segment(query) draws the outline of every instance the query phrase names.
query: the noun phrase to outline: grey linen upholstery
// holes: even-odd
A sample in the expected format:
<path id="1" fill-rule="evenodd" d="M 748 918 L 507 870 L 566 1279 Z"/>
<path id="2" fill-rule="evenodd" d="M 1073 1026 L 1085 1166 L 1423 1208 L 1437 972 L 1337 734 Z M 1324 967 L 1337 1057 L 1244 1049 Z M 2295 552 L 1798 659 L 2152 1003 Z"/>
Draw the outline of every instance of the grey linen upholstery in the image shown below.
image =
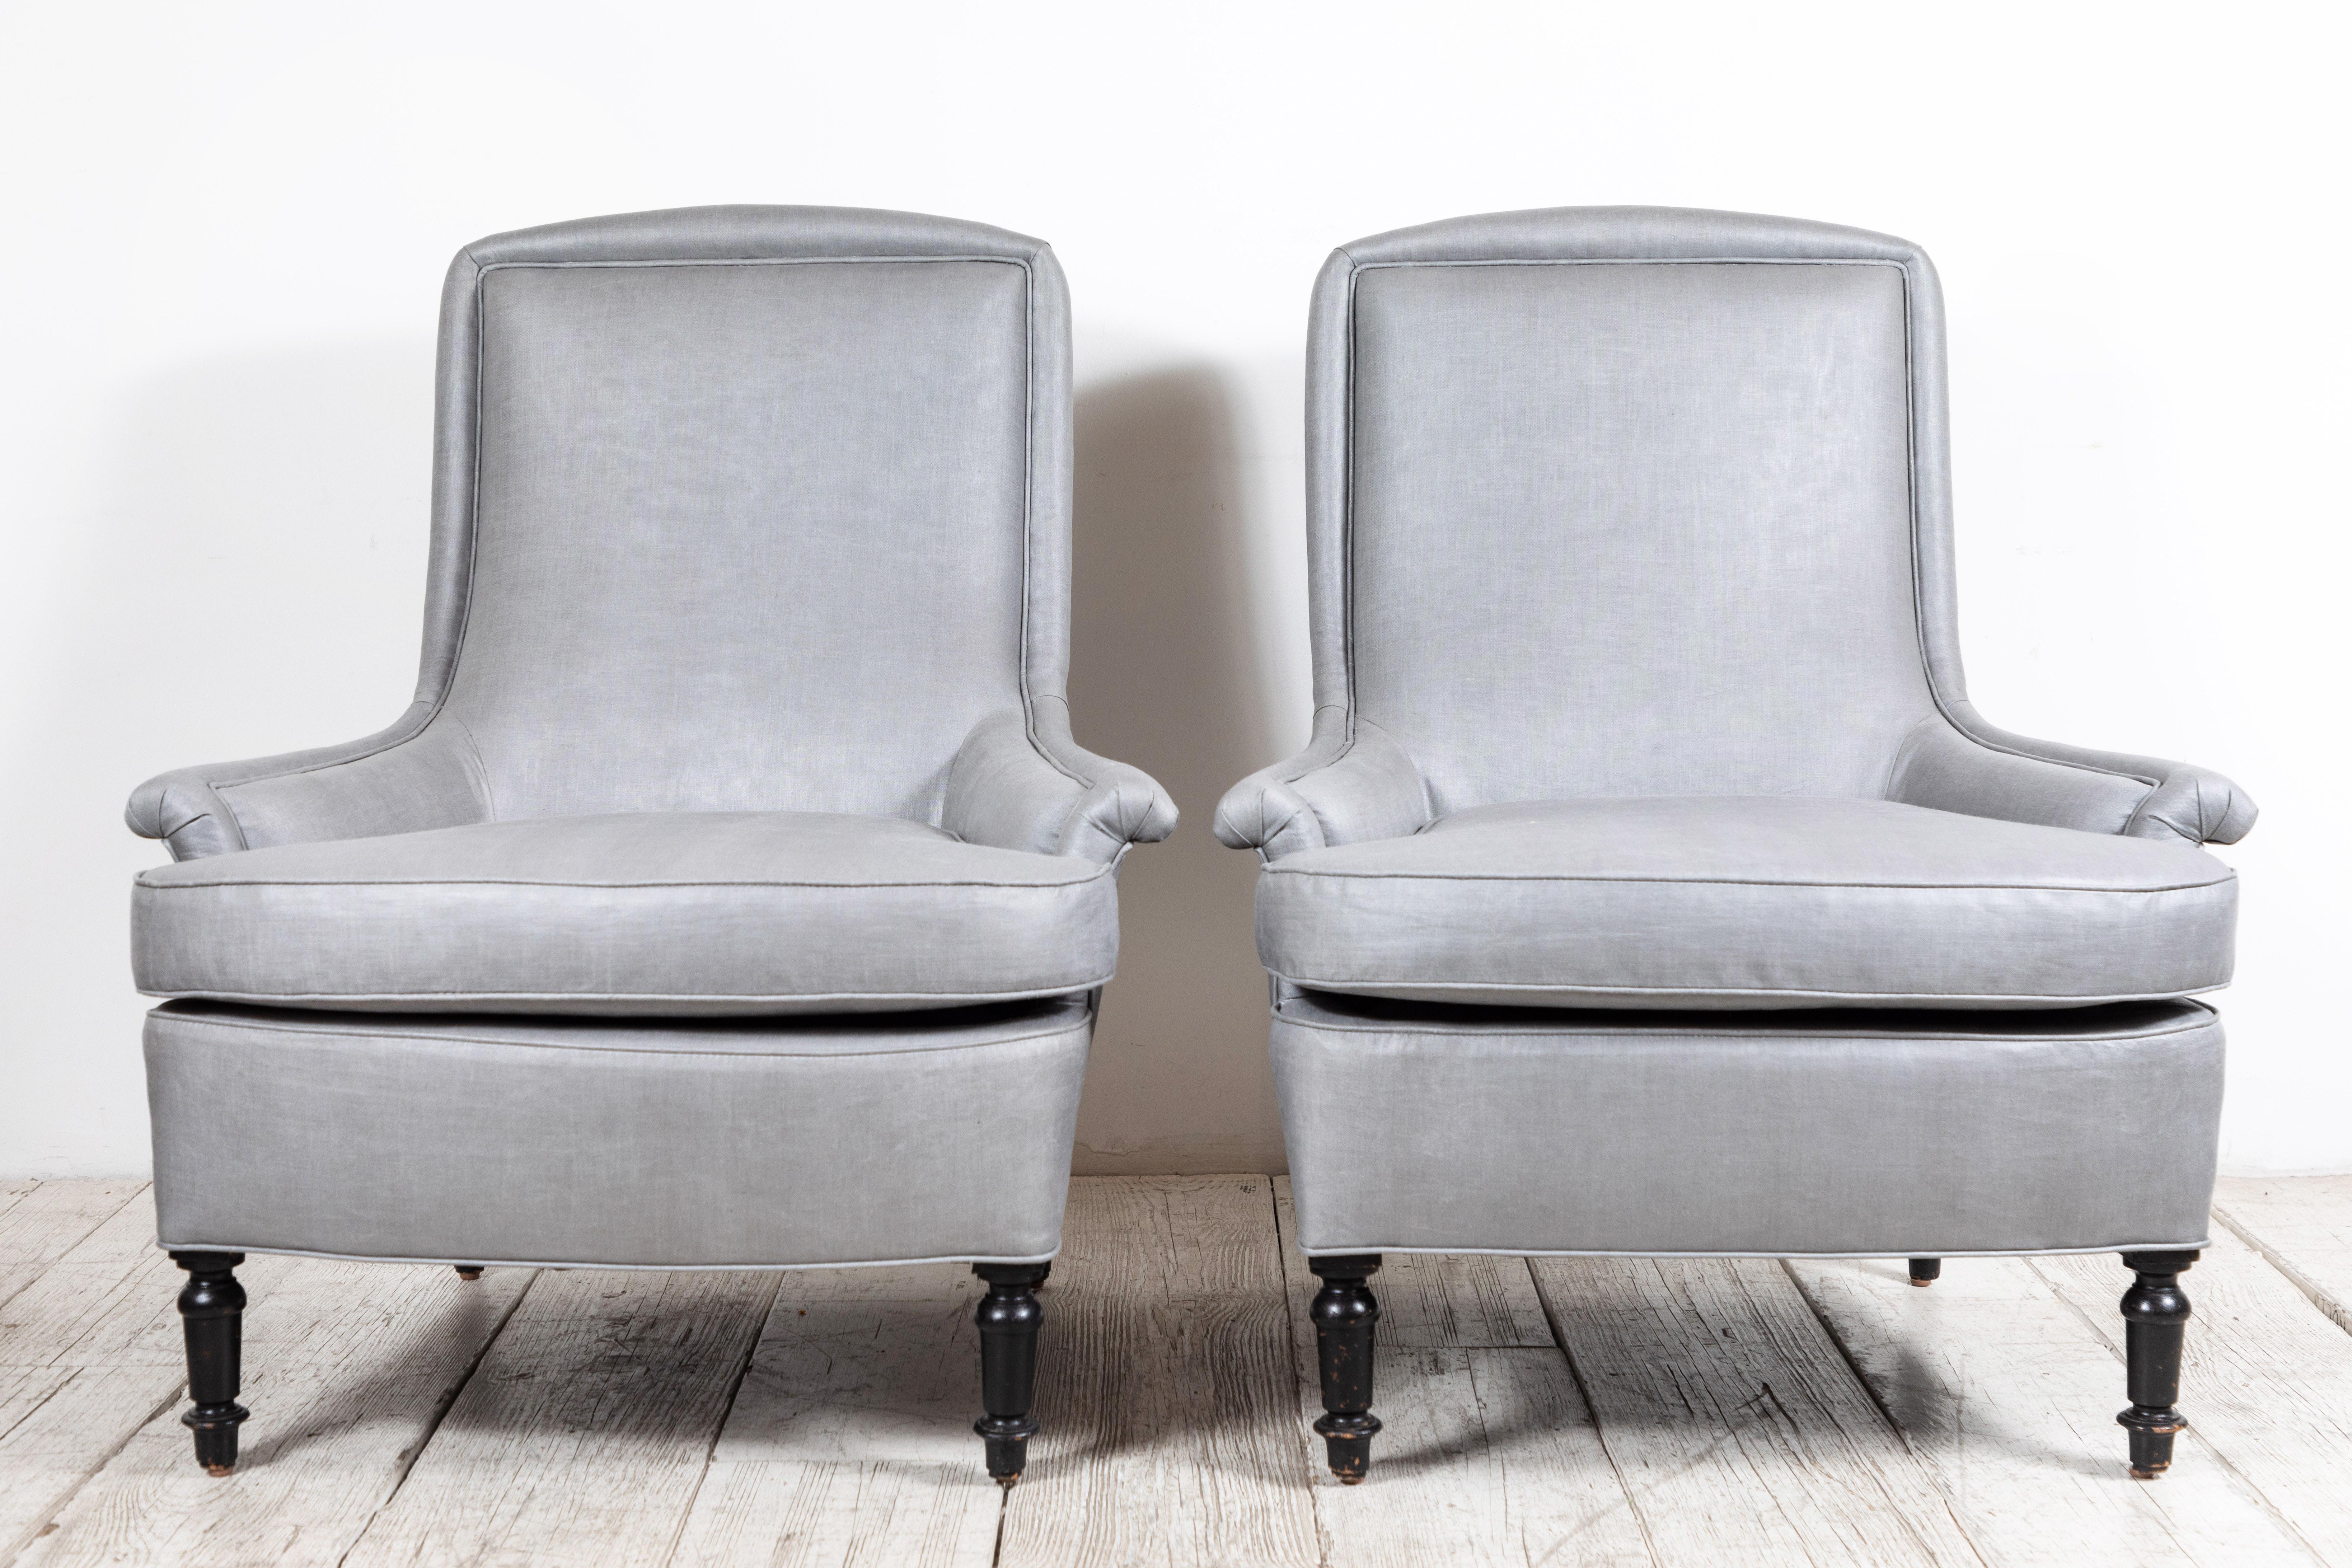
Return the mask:
<path id="1" fill-rule="evenodd" d="M 1801 220 L 1667 209 L 1594 207 L 1454 219 L 1353 242 L 1335 253 L 1317 283 L 1308 333 L 1307 491 L 1316 737 L 1306 752 L 1236 784 L 1216 814 L 1222 840 L 1281 855 L 1412 831 L 1442 813 L 1518 800 L 1630 795 L 1815 795 L 1890 799 L 1951 812 L 2186 843 L 2234 842 L 2253 825 L 2252 801 L 2219 773 L 2184 764 L 2031 740 L 1990 727 L 1968 702 L 1957 640 L 1941 296 L 1929 259 L 1908 241 Z"/>
<path id="2" fill-rule="evenodd" d="M 969 845 L 925 824 L 880 816 L 746 813 L 646 813 L 541 818 L 255 850 L 182 863 L 142 874 L 134 888 L 133 960 L 143 990 L 161 994 L 303 1007 L 667 1016 L 896 1010 L 1066 994 L 1107 983 L 1118 951 L 1117 905 L 1111 868 L 1090 860 Z"/>
<path id="3" fill-rule="evenodd" d="M 139 987 L 178 1001 L 152 1014 L 148 1037 L 163 1238 L 168 1246 L 486 1261 L 777 1267 L 936 1258 L 1041 1259 L 1056 1249 L 1074 1112 L 1097 994 L 1117 958 L 1116 867 L 1128 847 L 1168 834 L 1175 809 L 1150 777 L 1075 744 L 1066 709 L 1071 473 L 1069 328 L 1064 279 L 1045 245 L 979 224 L 826 207 L 718 207 L 591 219 L 489 237 L 459 252 L 443 292 L 431 565 L 417 696 L 396 723 L 351 745 L 166 773 L 135 792 L 128 820 L 178 861 L 137 879 L 131 945 Z"/>
<path id="4" fill-rule="evenodd" d="M 954 1258 L 1043 1260 L 1056 1250 L 1092 1010 L 1076 997 L 1045 1005 L 847 1018 L 691 1020 L 384 1016 L 171 1003 L 149 1014 L 145 1049 L 154 1123 L 158 1226 L 168 1246 L 482 1263 L 745 1268 Z"/>
<path id="5" fill-rule="evenodd" d="M 635 811 L 817 811 L 904 816 L 1003 847 L 1107 859 L 1173 828 L 1174 806 L 1146 775 L 1078 749 L 1067 722 L 1070 425 L 1067 290 L 1048 247 L 983 225 L 846 209 L 719 207 L 582 220 L 477 241 L 453 261 L 443 295 L 431 573 L 419 689 L 407 714 L 350 745 L 170 772 L 139 787 L 126 815 L 134 832 L 167 840 L 175 858 L 535 816 Z"/>
<path id="6" fill-rule="evenodd" d="M 2200 849 L 1938 812 L 1885 801 L 1793 797 L 1643 796 L 1538 802 L 1473 808 L 1444 817 L 1418 835 L 1292 854 L 1265 868 L 1258 910 L 1260 945 L 1271 973 L 1302 986 L 1361 994 L 1524 1005 L 1747 1008 L 1857 1005 L 1915 1007 L 2047 1007 L 2178 996 L 2226 984 L 2238 889 L 2233 873 Z"/>
<path id="7" fill-rule="evenodd" d="M 1820 224 L 1727 214 L 1601 208 L 1495 215 L 1403 230 L 1343 247 L 1318 279 L 1309 338 L 1308 537 L 1318 714 L 1307 751 L 1237 784 L 1217 810 L 1218 837 L 1265 854 L 1260 950 L 1276 974 L 1349 993 L 1638 1006 L 2041 1005 L 2189 994 L 2227 983 L 2235 905 L 2228 871 L 2190 847 L 2237 839 L 2255 815 L 2245 793 L 2205 769 L 2030 741 L 1986 727 L 1967 701 L 1956 639 L 1940 296 L 1927 256 L 1907 242 Z"/>
<path id="8" fill-rule="evenodd" d="M 1217 810 L 1221 840 L 1261 851 L 1257 941 L 1276 984 L 1272 1043 L 1304 1247 L 1331 1258 L 1387 1250 L 1918 1254 L 2200 1245 L 2216 1148 L 2223 1041 L 2216 1016 L 2182 997 L 2227 984 L 2234 957 L 2235 875 L 2200 847 L 2239 839 L 2255 818 L 2247 795 L 2207 769 L 2029 740 L 1989 727 L 1968 703 L 1956 639 L 1941 298 L 1927 258 L 1906 241 L 1800 220 L 1662 209 L 1596 207 L 1464 217 L 1347 244 L 1317 281 L 1309 329 L 1307 472 L 1316 713 L 1307 749 L 1235 784 Z"/>
<path id="9" fill-rule="evenodd" d="M 1316 1253 L 1434 1250 L 1580 1253 L 1915 1256 L 2201 1246 L 2206 1239 L 2222 1084 L 2223 1041 L 2218 1017 L 2197 1002 L 2056 1011 L 1926 1015 L 1838 1009 L 1767 1015 L 1577 1012 L 1436 1006 L 1286 991 L 1274 1013 L 1272 1048 L 1303 1247 Z"/>

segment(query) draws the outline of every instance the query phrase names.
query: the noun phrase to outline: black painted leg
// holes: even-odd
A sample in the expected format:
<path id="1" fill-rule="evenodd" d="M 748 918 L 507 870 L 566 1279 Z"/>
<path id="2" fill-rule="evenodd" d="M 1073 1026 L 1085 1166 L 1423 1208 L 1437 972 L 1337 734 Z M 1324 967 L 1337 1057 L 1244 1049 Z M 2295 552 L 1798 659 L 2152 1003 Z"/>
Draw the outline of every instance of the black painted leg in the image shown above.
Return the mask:
<path id="1" fill-rule="evenodd" d="M 190 1275 L 178 1298 L 178 1309 L 183 1319 L 192 1408 L 181 1417 L 193 1433 L 196 1461 L 211 1475 L 224 1478 L 234 1471 L 237 1458 L 237 1426 L 249 1414 L 235 1401 L 240 1387 L 241 1314 L 247 1298 L 231 1271 L 246 1259 L 241 1252 L 173 1251 L 170 1258 Z"/>
<path id="2" fill-rule="evenodd" d="M 468 1282 L 478 1281 L 481 1278 L 485 1268 L 478 1265 L 455 1265 L 455 1269 L 461 1280 Z"/>
<path id="3" fill-rule="evenodd" d="M 1019 1479 L 1025 1464 L 1026 1441 L 1039 1430 L 1031 1414 L 1036 1362 L 1036 1342 L 1044 1314 L 1034 1290 L 1047 1279 L 1050 1264 L 973 1264 L 973 1272 L 991 1286 L 975 1312 L 981 1338 L 983 1416 L 975 1423 L 975 1431 L 986 1440 L 986 1464 L 991 1476 L 1007 1489 Z"/>
<path id="4" fill-rule="evenodd" d="M 2124 1253 L 2124 1262 L 2137 1277 L 2120 1302 L 2126 1323 L 2129 1407 L 2116 1417 L 2128 1433 L 2130 1474 L 2140 1479 L 2157 1479 L 2170 1467 L 2175 1435 L 2188 1426 L 2176 1405 L 2182 1364 L 2185 1327 L 2192 1310 L 2177 1278 L 2199 1258 L 2198 1251 Z"/>
<path id="5" fill-rule="evenodd" d="M 1324 1282 L 1309 1308 L 1317 1336 L 1321 1396 L 1327 1413 L 1314 1423 L 1314 1429 L 1325 1437 L 1329 1468 L 1344 1485 L 1360 1484 L 1368 1473 L 1370 1440 L 1382 1427 L 1371 1413 L 1378 1302 L 1365 1281 L 1382 1265 L 1377 1254 L 1308 1258 L 1308 1268 Z"/>
<path id="6" fill-rule="evenodd" d="M 1924 1288 L 1929 1286 L 1940 1277 L 1942 1259 L 1936 1258 L 1915 1258 L 1908 1259 L 1909 1282 L 1914 1286 Z"/>

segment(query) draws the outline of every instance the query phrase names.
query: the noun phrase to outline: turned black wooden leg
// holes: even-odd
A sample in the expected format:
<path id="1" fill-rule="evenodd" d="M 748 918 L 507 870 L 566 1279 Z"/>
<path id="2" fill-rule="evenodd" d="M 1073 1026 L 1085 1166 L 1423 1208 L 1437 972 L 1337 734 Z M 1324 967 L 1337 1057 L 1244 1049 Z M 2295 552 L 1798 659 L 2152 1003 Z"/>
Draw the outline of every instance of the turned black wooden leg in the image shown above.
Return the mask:
<path id="1" fill-rule="evenodd" d="M 1940 1277 L 1941 1259 L 1937 1258 L 1914 1258 L 1907 1260 L 1909 1281 L 1915 1287 L 1927 1287 Z"/>
<path id="2" fill-rule="evenodd" d="M 1317 1336 L 1321 1394 L 1326 1414 L 1314 1423 L 1314 1429 L 1325 1437 L 1329 1468 L 1344 1485 L 1359 1484 L 1368 1474 L 1370 1442 L 1382 1425 L 1371 1413 L 1378 1301 L 1365 1281 L 1381 1267 L 1379 1254 L 1308 1258 L 1308 1268 L 1324 1282 L 1309 1308 Z"/>
<path id="3" fill-rule="evenodd" d="M 975 1431 L 985 1439 L 987 1470 L 1003 1486 L 1010 1488 L 1024 1472 L 1027 1440 L 1039 1430 L 1031 1414 L 1036 1363 L 1036 1342 L 1044 1313 L 1034 1290 L 1048 1278 L 1050 1264 L 973 1264 L 973 1272 L 991 1286 L 975 1312 L 981 1338 L 983 1416 L 975 1423 Z"/>
<path id="4" fill-rule="evenodd" d="M 478 1265 L 455 1265 L 455 1269 L 461 1280 L 468 1282 L 478 1281 L 481 1278 L 485 1268 Z"/>
<path id="5" fill-rule="evenodd" d="M 2177 1278 L 2200 1258 L 2197 1251 L 2124 1253 L 2123 1261 L 2137 1277 L 2120 1300 L 2126 1324 L 2128 1389 L 2131 1405 L 2116 1417 L 2128 1433 L 2130 1471 L 2136 1479 L 2155 1479 L 2169 1468 L 2175 1435 L 2188 1425 L 2176 1406 L 2182 1364 L 2185 1328 L 2192 1310 Z"/>
<path id="6" fill-rule="evenodd" d="M 231 1271 L 246 1259 L 242 1253 L 174 1250 L 169 1256 L 190 1275 L 177 1300 L 184 1323 L 190 1394 L 194 1405 L 181 1419 L 193 1431 L 196 1461 L 212 1476 L 226 1477 L 235 1470 L 238 1450 L 237 1426 L 249 1414 L 234 1399 L 240 1388 L 241 1314 L 247 1298 Z"/>

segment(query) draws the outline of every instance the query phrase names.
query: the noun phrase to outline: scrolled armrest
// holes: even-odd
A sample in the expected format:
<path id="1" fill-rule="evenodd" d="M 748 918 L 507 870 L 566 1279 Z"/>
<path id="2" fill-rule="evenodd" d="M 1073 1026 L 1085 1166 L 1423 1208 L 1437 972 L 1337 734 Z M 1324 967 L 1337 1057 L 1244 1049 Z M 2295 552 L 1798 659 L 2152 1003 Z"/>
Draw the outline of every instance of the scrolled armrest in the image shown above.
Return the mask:
<path id="1" fill-rule="evenodd" d="M 488 816 L 487 795 L 470 743 L 455 723 L 436 724 L 430 708 L 419 703 L 384 731 L 342 745 L 175 770 L 150 779 L 134 790 L 125 812 L 127 826 L 141 837 L 164 840 L 175 859 L 188 859 L 275 845 L 373 836 L 479 822 Z"/>
<path id="2" fill-rule="evenodd" d="M 1409 836 L 1428 825 L 1433 816 L 1425 783 L 1412 759 L 1397 742 L 1376 725 L 1358 718 L 1351 727 L 1344 709 L 1327 707 L 1318 710 L 1310 744 L 1297 756 L 1247 776 L 1228 790 L 1218 808 L 1213 827 L 1221 842 L 1234 848 L 1258 848 L 1269 861 L 1301 850 L 1369 839 Z"/>
<path id="3" fill-rule="evenodd" d="M 2113 834 L 2202 843 L 2235 844 L 2252 827 L 2259 813 L 2250 795 L 2222 774 L 2193 764 L 2078 747 L 2021 736 L 1990 726 L 1962 702 L 1948 719 L 1940 712 L 1920 721 L 1900 750 L 1890 785 L 1890 800 L 1959 813 Z"/>
<path id="4" fill-rule="evenodd" d="M 1164 840 L 1177 824 L 1177 808 L 1164 789 L 1139 769 L 1098 756 L 1078 746 L 1071 736 L 1066 705 L 1057 697 L 1035 698 L 1029 717 L 1008 710 L 983 720 L 968 735 L 950 768 L 941 826 L 969 842 L 1111 862 L 1133 844 Z"/>

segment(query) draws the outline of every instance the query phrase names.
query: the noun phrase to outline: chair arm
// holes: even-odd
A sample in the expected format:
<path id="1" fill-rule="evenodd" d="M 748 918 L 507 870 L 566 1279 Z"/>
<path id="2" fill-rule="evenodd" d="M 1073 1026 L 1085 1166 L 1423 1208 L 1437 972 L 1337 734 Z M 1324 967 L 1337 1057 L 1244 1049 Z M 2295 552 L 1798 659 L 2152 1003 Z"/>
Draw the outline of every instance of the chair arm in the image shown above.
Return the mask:
<path id="1" fill-rule="evenodd" d="M 1309 745 L 1295 757 L 1250 775 L 1231 787 L 1218 807 L 1213 828 L 1222 843 L 1235 848 L 1257 847 L 1268 861 L 1302 850 L 1370 839 L 1411 836 L 1434 817 L 1425 784 L 1412 760 L 1397 742 L 1376 725 L 1358 718 L 1351 728 L 1344 709 L 1319 708 Z"/>
<path id="2" fill-rule="evenodd" d="M 453 720 L 435 724 L 432 708 L 420 702 L 385 731 L 350 743 L 265 758 L 179 769 L 151 779 L 135 789 L 125 810 L 126 823 L 140 837 L 164 839 L 174 858 L 182 860 L 277 845 L 383 835 L 484 821 L 489 816 L 487 788 L 469 739 Z"/>
<path id="3" fill-rule="evenodd" d="M 1030 717 L 1008 710 L 983 720 L 967 735 L 949 770 L 941 826 L 969 842 L 1111 862 L 1133 844 L 1163 840 L 1178 822 L 1177 807 L 1163 788 L 1141 770 L 1094 755 L 1071 738 L 1066 704 L 1057 697 L 1034 698 Z"/>
<path id="4" fill-rule="evenodd" d="M 1919 722 L 1899 751 L 1887 797 L 1895 801 L 1965 814 L 2098 832 L 2201 843 L 2234 844 L 2253 826 L 2258 808 L 2246 792 L 2218 773 L 2194 765 L 2026 738 L 1988 725 L 1963 701 Z"/>

